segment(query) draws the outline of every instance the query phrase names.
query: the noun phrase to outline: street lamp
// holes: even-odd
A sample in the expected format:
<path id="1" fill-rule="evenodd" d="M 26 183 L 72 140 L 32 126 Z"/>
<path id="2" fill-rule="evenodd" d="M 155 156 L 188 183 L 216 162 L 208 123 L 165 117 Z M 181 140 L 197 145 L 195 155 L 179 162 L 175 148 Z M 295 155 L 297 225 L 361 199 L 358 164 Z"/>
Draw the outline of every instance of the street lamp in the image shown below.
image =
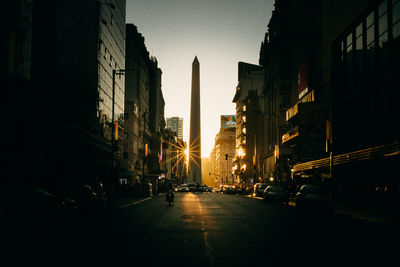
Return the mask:
<path id="1" fill-rule="evenodd" d="M 279 116 L 276 114 L 265 114 L 266 118 L 271 118 L 271 117 L 275 119 L 276 128 L 275 126 L 276 132 L 276 143 L 274 153 L 275 162 L 276 176 L 278 182 L 279 171 L 277 168 L 279 157 L 279 142 L 280 144 L 279 137 Z"/>

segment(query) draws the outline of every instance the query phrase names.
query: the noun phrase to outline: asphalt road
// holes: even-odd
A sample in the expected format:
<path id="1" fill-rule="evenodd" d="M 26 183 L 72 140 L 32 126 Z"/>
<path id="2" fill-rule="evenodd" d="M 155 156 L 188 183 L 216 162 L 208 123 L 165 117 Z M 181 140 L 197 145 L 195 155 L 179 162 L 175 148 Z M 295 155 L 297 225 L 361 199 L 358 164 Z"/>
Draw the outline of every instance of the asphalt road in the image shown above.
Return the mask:
<path id="1" fill-rule="evenodd" d="M 169 207 L 163 196 L 157 197 L 116 210 L 91 216 L 76 222 L 9 245 L 2 252 L 9 263 L 3 266 L 49 265 L 56 266 L 60 265 L 87 266 L 101 265 L 112 266 L 303 266 L 389 266 L 398 265 L 399 231 L 395 226 L 368 223 L 333 214 L 319 213 L 271 203 L 264 203 L 260 200 L 237 195 L 226 195 L 211 193 L 176 193 L 174 205 Z"/>

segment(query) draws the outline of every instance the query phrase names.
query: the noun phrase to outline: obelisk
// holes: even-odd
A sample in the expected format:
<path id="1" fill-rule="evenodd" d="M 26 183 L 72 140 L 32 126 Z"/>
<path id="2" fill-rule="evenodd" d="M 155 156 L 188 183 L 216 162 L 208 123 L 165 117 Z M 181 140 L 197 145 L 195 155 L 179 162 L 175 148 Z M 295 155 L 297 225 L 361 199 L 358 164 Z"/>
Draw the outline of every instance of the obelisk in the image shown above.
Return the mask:
<path id="1" fill-rule="evenodd" d="M 189 148 L 189 181 L 195 183 L 202 184 L 201 173 L 201 132 L 200 99 L 200 65 L 196 55 L 192 64 L 192 72 L 191 95 L 191 102 L 190 125 Z"/>

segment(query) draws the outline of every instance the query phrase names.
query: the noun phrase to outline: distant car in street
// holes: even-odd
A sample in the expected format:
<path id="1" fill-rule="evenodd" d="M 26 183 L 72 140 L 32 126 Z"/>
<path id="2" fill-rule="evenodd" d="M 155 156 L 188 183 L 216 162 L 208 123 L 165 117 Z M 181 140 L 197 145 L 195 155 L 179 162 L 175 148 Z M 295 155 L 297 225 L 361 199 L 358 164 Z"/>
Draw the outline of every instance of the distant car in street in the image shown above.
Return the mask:
<path id="1" fill-rule="evenodd" d="M 272 185 L 266 187 L 263 193 L 263 198 L 264 202 L 271 201 L 278 201 L 283 204 L 287 204 L 289 201 L 289 194 L 287 189 L 283 186 L 276 185 Z"/>
<path id="2" fill-rule="evenodd" d="M 189 192 L 189 188 L 187 184 L 183 184 L 180 186 L 180 190 L 178 191 L 183 192 Z"/>
<path id="3" fill-rule="evenodd" d="M 334 203 L 333 198 L 329 191 L 327 187 L 323 185 L 310 185 L 309 184 L 301 186 L 300 190 L 296 193 L 295 200 L 296 207 L 303 208 L 312 208 L 331 212 L 334 208 Z"/>
<path id="4" fill-rule="evenodd" d="M 264 191 L 267 186 L 267 184 L 265 183 L 257 183 L 254 185 L 253 192 L 253 196 L 260 197 L 262 197 Z"/>
<path id="5" fill-rule="evenodd" d="M 189 192 L 196 192 L 197 190 L 197 184 L 193 183 L 188 183 L 187 185 L 189 189 Z"/>

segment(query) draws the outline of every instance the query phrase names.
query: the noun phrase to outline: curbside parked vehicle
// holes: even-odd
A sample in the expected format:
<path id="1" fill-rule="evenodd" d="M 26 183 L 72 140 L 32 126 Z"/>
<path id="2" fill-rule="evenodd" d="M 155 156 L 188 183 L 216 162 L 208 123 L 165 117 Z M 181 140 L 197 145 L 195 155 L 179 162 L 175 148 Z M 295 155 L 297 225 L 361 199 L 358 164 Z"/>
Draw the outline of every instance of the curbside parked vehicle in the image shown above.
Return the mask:
<path id="1" fill-rule="evenodd" d="M 334 203 L 333 198 L 329 191 L 327 187 L 323 185 L 312 185 L 306 184 L 308 185 L 302 185 L 300 189 L 296 194 L 295 199 L 296 207 L 303 208 L 307 208 L 321 210 L 325 211 L 332 212 L 334 208 Z"/>
<path id="2" fill-rule="evenodd" d="M 253 194 L 252 195 L 256 197 L 262 197 L 263 195 L 263 193 L 267 186 L 267 184 L 263 183 L 256 183 L 254 186 L 253 190 Z"/>
<path id="3" fill-rule="evenodd" d="M 277 201 L 283 204 L 288 204 L 289 200 L 289 194 L 287 189 L 283 186 L 275 185 L 270 185 L 272 186 L 267 186 L 263 193 L 263 200 L 264 202 L 271 201 Z"/>

